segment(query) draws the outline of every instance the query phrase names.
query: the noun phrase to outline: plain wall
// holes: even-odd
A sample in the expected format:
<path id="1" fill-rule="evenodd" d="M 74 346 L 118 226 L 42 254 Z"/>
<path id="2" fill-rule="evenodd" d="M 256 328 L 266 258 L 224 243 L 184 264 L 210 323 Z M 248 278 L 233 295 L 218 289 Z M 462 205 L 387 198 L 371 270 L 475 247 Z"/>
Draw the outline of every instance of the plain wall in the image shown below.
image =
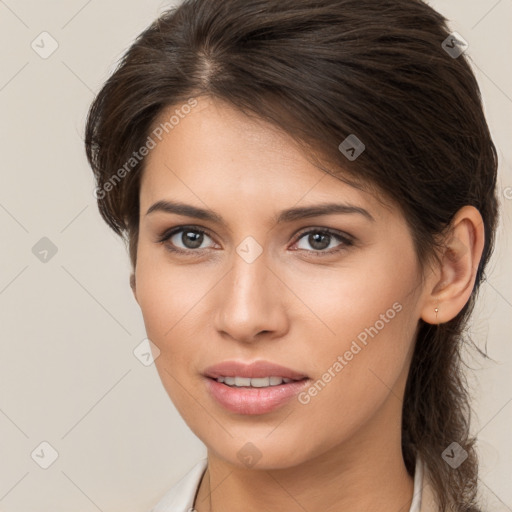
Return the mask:
<path id="1" fill-rule="evenodd" d="M 84 153 L 83 130 L 87 108 L 119 58 L 135 38 L 170 3 L 153 0 L 65 1 L 0 0 L 0 119 L 1 176 L 0 199 L 0 304 L 1 338 L 0 385 L 0 511 L 146 512 L 206 451 L 176 411 L 161 384 L 154 365 L 144 366 L 132 353 L 145 337 L 142 316 L 129 288 L 129 259 L 123 244 L 100 218 L 93 193 L 94 183 Z M 474 403 L 473 431 L 478 434 L 481 463 L 481 486 L 492 511 L 512 510 L 512 448 L 510 438 L 512 422 L 512 346 L 510 338 L 512 310 L 511 231 L 512 197 L 511 149 L 512 79 L 509 62 L 512 45 L 512 0 L 437 0 L 431 4 L 451 20 L 451 26 L 469 42 L 469 54 L 482 92 L 486 113 L 500 157 L 499 190 L 502 207 L 498 241 L 471 328 L 475 340 L 496 362 L 471 358 Z M 58 452 L 58 459 L 46 470 L 35 461 L 51 456 L 51 449 L 40 443 L 46 441 Z M 39 55 L 51 49 L 52 40 L 41 32 L 47 31 L 59 46 L 47 59 Z M 49 249 L 46 263 L 33 253 Z"/>

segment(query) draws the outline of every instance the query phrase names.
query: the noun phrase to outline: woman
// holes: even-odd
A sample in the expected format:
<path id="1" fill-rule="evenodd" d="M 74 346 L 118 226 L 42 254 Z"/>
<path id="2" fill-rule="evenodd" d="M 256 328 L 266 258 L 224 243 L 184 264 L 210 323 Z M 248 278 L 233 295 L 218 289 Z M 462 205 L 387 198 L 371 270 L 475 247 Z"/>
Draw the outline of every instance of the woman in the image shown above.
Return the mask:
<path id="1" fill-rule="evenodd" d="M 482 110 L 478 86 L 464 55 L 464 41 L 449 32 L 444 18 L 420 0 L 188 0 L 161 15 L 132 45 L 91 106 L 86 129 L 86 150 L 97 181 L 96 195 L 100 211 L 109 226 L 127 241 L 133 270 L 130 283 L 142 313 L 162 383 L 184 420 L 206 446 L 208 454 L 156 504 L 153 512 L 255 510 L 320 511 L 477 511 L 477 459 L 469 429 L 469 399 L 460 365 L 462 337 L 493 246 L 497 218 L 496 153 Z"/>

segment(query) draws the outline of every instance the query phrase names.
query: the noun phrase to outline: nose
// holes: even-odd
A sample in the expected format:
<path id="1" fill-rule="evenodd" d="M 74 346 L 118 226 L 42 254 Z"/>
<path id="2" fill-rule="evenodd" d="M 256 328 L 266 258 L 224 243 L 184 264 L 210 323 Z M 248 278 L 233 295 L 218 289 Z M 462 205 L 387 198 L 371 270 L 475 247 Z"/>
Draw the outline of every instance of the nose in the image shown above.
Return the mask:
<path id="1" fill-rule="evenodd" d="M 289 326 L 289 320 L 287 314 L 288 308 L 285 303 L 286 297 L 286 287 L 281 280 L 277 271 L 268 264 L 264 253 L 250 263 L 235 253 L 233 257 L 233 266 L 217 287 L 215 322 L 215 326 L 218 332 L 240 342 L 249 343 L 262 339 L 275 339 L 286 333 Z"/>

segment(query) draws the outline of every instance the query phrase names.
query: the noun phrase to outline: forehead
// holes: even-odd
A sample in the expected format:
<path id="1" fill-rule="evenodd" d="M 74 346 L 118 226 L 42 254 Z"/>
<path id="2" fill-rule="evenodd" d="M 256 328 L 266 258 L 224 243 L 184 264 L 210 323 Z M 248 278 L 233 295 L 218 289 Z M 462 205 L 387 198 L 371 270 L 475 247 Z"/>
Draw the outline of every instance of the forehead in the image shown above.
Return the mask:
<path id="1" fill-rule="evenodd" d="M 141 214 L 154 202 L 169 196 L 194 203 L 234 204 L 238 201 L 238 207 L 285 205 L 322 200 L 343 200 L 362 203 L 375 202 L 375 198 L 360 188 L 348 184 L 329 173 L 315 166 L 303 149 L 291 137 L 274 126 L 255 117 L 250 117 L 226 103 L 206 97 L 198 97 L 196 106 L 180 117 L 174 116 L 172 128 L 168 125 L 146 159 L 141 185 Z M 181 106 L 176 105 L 165 110 L 154 123 L 154 127 L 163 126 Z"/>

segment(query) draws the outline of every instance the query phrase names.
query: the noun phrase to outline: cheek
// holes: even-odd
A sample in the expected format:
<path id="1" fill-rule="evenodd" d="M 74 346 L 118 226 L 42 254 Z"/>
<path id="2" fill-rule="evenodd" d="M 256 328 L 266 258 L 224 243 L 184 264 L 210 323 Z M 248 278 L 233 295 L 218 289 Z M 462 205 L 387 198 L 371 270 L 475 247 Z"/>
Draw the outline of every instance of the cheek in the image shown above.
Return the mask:
<path id="1" fill-rule="evenodd" d="M 193 265 L 183 265 L 171 264 L 165 254 L 143 246 L 140 250 L 136 269 L 137 297 L 144 321 L 147 336 L 161 351 L 154 362 L 166 389 L 173 400 L 179 400 L 179 384 L 188 381 L 199 373 L 199 365 L 204 359 L 203 355 L 208 339 L 212 339 L 212 332 L 205 329 L 212 329 L 206 320 L 211 317 L 203 312 L 208 299 L 208 292 L 223 275 L 205 269 L 201 271 Z"/>
<path id="2" fill-rule="evenodd" d="M 137 286 L 137 297 L 143 317 L 147 336 L 158 348 L 160 352 L 155 361 L 155 365 L 165 390 L 176 408 L 187 423 L 194 424 L 200 422 L 201 411 L 195 408 L 195 401 L 191 399 L 190 378 L 196 371 L 198 355 L 201 348 L 201 342 L 206 337 L 200 333 L 201 319 L 197 318 L 194 306 L 198 304 L 206 291 L 197 288 L 197 282 L 190 278 L 190 273 L 177 266 L 166 265 L 142 258 L 138 261 L 136 270 Z"/>
<path id="3" fill-rule="evenodd" d="M 293 311 L 298 315 L 289 321 L 298 323 L 307 322 L 308 329 L 316 328 L 317 334 L 316 339 L 324 340 L 319 344 L 314 344 L 315 349 L 328 348 L 343 349 L 345 345 L 358 336 L 364 341 L 366 329 L 377 324 L 378 333 L 395 331 L 403 322 L 405 317 L 412 317 L 414 304 L 418 297 L 418 273 L 413 254 L 400 258 L 391 253 L 388 258 L 378 257 L 369 257 L 353 263 L 337 267 L 327 267 L 314 269 L 308 272 L 297 272 L 293 269 L 287 270 L 283 280 L 290 284 L 293 293 L 289 300 L 296 305 Z M 283 289 L 283 294 L 289 293 Z"/>
<path id="4" fill-rule="evenodd" d="M 151 334 L 155 339 L 161 350 L 166 350 L 180 321 L 187 313 L 200 299 L 204 291 L 198 288 L 198 282 L 190 280 L 191 272 L 186 267 L 170 264 L 167 260 L 163 249 L 150 247 L 148 243 L 140 243 L 136 269 L 136 282 L 137 300 L 140 306 L 148 335 L 151 340 Z"/>
<path id="5" fill-rule="evenodd" d="M 412 247 L 402 246 L 401 254 L 390 252 L 343 268 L 331 269 L 294 281 L 294 292 L 303 299 L 308 308 L 302 308 L 302 314 L 306 313 L 304 321 L 296 320 L 302 327 L 304 361 L 308 363 L 318 382 L 304 398 L 304 412 L 309 419 L 321 422 L 329 421 L 339 429 L 355 429 L 366 421 L 392 393 L 400 394 L 392 388 L 401 383 L 403 375 L 407 368 L 417 322 L 418 270 Z M 295 279 L 290 273 L 289 279 Z"/>

